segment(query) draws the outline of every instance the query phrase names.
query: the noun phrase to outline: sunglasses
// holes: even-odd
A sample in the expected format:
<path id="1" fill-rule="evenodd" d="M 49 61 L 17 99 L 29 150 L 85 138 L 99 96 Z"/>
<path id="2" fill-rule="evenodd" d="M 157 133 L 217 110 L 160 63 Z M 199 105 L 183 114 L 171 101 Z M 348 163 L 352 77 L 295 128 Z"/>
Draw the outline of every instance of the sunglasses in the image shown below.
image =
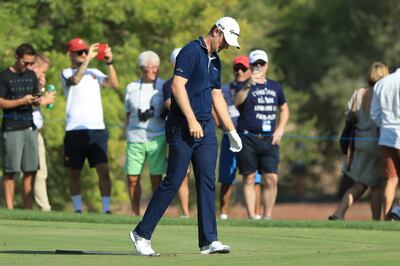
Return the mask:
<path id="1" fill-rule="evenodd" d="M 88 54 L 88 50 L 86 49 L 82 50 L 80 50 L 75 52 L 77 55 L 82 56 L 85 52 L 86 56 Z"/>
<path id="2" fill-rule="evenodd" d="M 23 65 L 26 66 L 35 64 L 34 63 L 34 61 L 32 62 L 23 61 Z"/>
<path id="3" fill-rule="evenodd" d="M 255 66 L 259 65 L 262 66 L 262 67 L 266 65 L 266 62 L 262 60 L 258 60 L 250 65 Z"/>
<path id="4" fill-rule="evenodd" d="M 242 65 L 238 64 L 239 65 L 235 65 L 233 68 L 234 71 L 237 72 L 240 70 L 243 72 L 245 72 L 249 69 L 248 68 Z"/>

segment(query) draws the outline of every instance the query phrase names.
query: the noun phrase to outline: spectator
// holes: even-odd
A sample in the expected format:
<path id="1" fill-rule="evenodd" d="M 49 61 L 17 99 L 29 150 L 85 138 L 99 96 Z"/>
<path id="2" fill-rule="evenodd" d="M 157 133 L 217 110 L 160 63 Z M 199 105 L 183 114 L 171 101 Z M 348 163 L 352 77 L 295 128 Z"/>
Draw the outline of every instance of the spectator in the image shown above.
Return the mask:
<path id="1" fill-rule="evenodd" d="M 222 138 L 220 149 L 219 170 L 219 182 L 221 183 L 220 192 L 220 218 L 224 220 L 228 218 L 228 214 L 229 202 L 231 198 L 233 187 L 236 177 L 237 163 L 236 154 L 229 149 L 229 140 L 226 131 Z M 233 98 L 237 91 L 238 91 L 246 85 L 251 74 L 248 56 L 237 56 L 233 62 L 233 69 L 234 81 L 227 84 L 223 85 L 221 89 L 228 108 L 228 111 L 233 122 L 236 128 L 239 113 L 234 103 Z M 261 175 L 257 172 L 254 186 L 255 186 L 256 207 L 255 214 L 256 219 L 261 219 L 259 204 L 260 206 L 260 187 Z M 217 117 L 215 120 L 218 127 L 220 127 L 219 119 Z M 249 202 L 249 199 L 244 201 Z"/>
<path id="2" fill-rule="evenodd" d="M 190 170 L 190 166 L 189 166 L 185 177 L 178 191 L 178 195 L 182 212 L 181 218 L 189 218 L 190 214 L 189 201 L 189 184 Z M 164 83 L 163 87 L 164 103 L 165 107 L 169 112 L 170 110 L 171 104 L 172 90 L 171 85 L 172 87 L 172 78 L 170 79 Z M 176 61 L 176 58 L 179 53 L 181 49 L 182 48 L 177 48 L 172 51 L 172 52 L 170 56 L 170 60 L 173 67 L 174 69 Z"/>
<path id="3" fill-rule="evenodd" d="M 33 188 L 32 187 L 35 175 L 39 167 L 38 144 L 37 130 L 33 122 L 32 114 L 33 106 L 39 105 L 38 86 L 38 80 L 34 72 L 29 70 L 29 66 L 34 64 L 36 55 L 36 51 L 30 44 L 24 43 L 19 46 L 16 50 L 15 57 L 15 63 L 0 73 L 0 108 L 3 109 L 2 134 L 2 148 L 3 168 L 4 174 L 2 180 L 2 185 L 6 208 L 10 209 L 14 209 L 14 177 L 16 173 L 23 172 L 23 202 L 24 208 L 31 209 L 32 205 Z"/>
<path id="4" fill-rule="evenodd" d="M 166 171 L 166 142 L 164 133 L 165 131 L 165 121 L 162 115 L 164 108 L 162 87 L 165 82 L 158 77 L 160 58 L 154 51 L 144 51 L 139 56 L 137 62 L 141 72 L 141 78 L 127 85 L 125 96 L 125 104 L 127 131 L 127 144 L 125 170 L 127 174 L 129 195 L 130 196 L 132 212 L 139 217 L 140 213 L 140 197 L 141 193 L 140 178 L 145 161 L 147 160 L 149 169 L 153 193 L 160 183 L 163 175 Z"/>
<path id="5" fill-rule="evenodd" d="M 78 38 L 74 38 L 68 42 L 67 47 L 68 55 L 71 61 L 71 67 L 63 70 L 61 76 L 61 82 L 67 99 L 66 108 L 66 132 L 64 140 L 64 150 L 65 154 L 64 163 L 65 167 L 69 168 L 70 186 L 70 190 L 73 206 L 77 213 L 82 212 L 82 202 L 80 178 L 82 168 L 87 157 L 90 167 L 95 167 L 99 178 L 99 183 L 102 205 L 102 209 L 104 213 L 110 213 L 111 180 L 110 180 L 108 163 L 107 148 L 108 134 L 106 130 L 103 118 L 103 112 L 100 89 L 103 87 L 117 89 L 119 85 L 117 75 L 113 65 L 113 56 L 110 46 L 105 49 L 105 62 L 107 66 L 108 76 L 101 72 L 100 70 L 88 67 L 92 59 L 96 57 L 99 44 L 95 43 L 88 47 L 84 40 Z"/>
<path id="6" fill-rule="evenodd" d="M 46 149 L 43 137 L 40 131 L 43 125 L 43 118 L 39 106 L 34 108 L 33 115 L 33 121 L 38 130 L 38 139 L 39 161 L 39 170 L 37 171 L 34 183 L 34 197 L 37 204 L 38 204 L 42 211 L 50 211 L 52 207 L 50 206 L 47 192 L 46 181 L 48 175 L 46 157 Z M 46 82 L 46 73 L 49 67 L 50 63 L 49 59 L 42 54 L 37 55 L 34 63 L 31 68 L 32 71 L 34 71 L 38 79 L 38 88 L 43 92 Z M 45 105 L 54 103 L 55 99 L 55 91 L 51 92 L 46 92 L 40 99 L 40 105 Z"/>
<path id="7" fill-rule="evenodd" d="M 343 220 L 346 212 L 350 206 L 364 194 L 369 186 L 371 189 L 371 202 L 372 218 L 375 220 L 380 220 L 381 214 L 382 198 L 383 186 L 385 181 L 381 173 L 381 156 L 378 151 L 378 138 L 379 134 L 378 129 L 370 117 L 370 113 L 371 101 L 373 93 L 373 87 L 376 82 L 388 74 L 388 68 L 385 64 L 378 62 L 374 62 L 369 69 L 367 79 L 368 87 L 356 90 L 348 103 L 348 107 L 346 116 L 349 120 L 351 115 L 355 119 L 356 123 L 355 125 L 356 129 L 355 133 L 354 148 L 350 165 L 344 169 L 344 174 L 354 181 L 352 186 L 347 190 L 342 199 L 339 206 L 329 218 L 331 220 Z"/>
<path id="8" fill-rule="evenodd" d="M 242 147 L 241 141 L 228 114 L 226 105 L 220 90 L 221 63 L 217 53 L 229 47 L 229 45 L 239 47 L 237 39 L 240 31 L 238 23 L 230 17 L 223 17 L 216 22 L 205 37 L 192 41 L 182 48 L 177 58 L 172 85 L 172 101 L 171 108 L 166 125 L 166 137 L 169 144 L 168 170 L 166 176 L 154 194 L 149 204 L 142 220 L 130 234 L 132 240 L 138 253 L 142 255 L 152 256 L 158 254 L 151 248 L 150 240 L 156 226 L 181 185 L 186 174 L 190 161 L 192 161 L 196 180 L 198 220 L 198 232 L 200 254 L 225 253 L 230 253 L 230 248 L 218 241 L 217 229 L 215 213 L 215 168 L 218 147 L 215 132 L 215 124 L 212 118 L 211 110 L 213 105 L 218 115 L 229 132 L 231 143 L 231 150 L 240 151 Z"/>
<path id="9" fill-rule="evenodd" d="M 400 171 L 400 93 L 400 67 L 395 72 L 381 79 L 375 84 L 372 99 L 370 115 L 375 124 L 379 128 L 380 134 L 378 145 L 380 146 L 382 156 L 384 176 L 388 177 L 384 191 L 383 205 L 385 220 L 389 220 L 392 218 L 398 220 L 400 217 L 400 206 L 392 207 L 396 193 Z"/>
<path id="10" fill-rule="evenodd" d="M 236 94 L 235 103 L 240 113 L 238 121 L 238 131 L 242 134 L 243 146 L 242 150 L 238 155 L 238 161 L 240 174 L 242 174 L 245 182 L 244 191 L 249 218 L 254 219 L 255 213 L 255 198 L 254 185 L 255 175 L 257 170 L 262 173 L 263 185 L 262 195 L 264 208 L 263 213 L 264 219 L 270 220 L 275 203 L 277 194 L 278 176 L 279 152 L 279 144 L 284 133 L 284 129 L 289 117 L 289 110 L 282 87 L 278 82 L 265 78 L 268 71 L 268 57 L 265 51 L 261 50 L 253 50 L 249 56 L 251 65 L 252 73 L 249 83 Z M 279 109 L 279 120 L 277 123 L 277 106 Z"/>

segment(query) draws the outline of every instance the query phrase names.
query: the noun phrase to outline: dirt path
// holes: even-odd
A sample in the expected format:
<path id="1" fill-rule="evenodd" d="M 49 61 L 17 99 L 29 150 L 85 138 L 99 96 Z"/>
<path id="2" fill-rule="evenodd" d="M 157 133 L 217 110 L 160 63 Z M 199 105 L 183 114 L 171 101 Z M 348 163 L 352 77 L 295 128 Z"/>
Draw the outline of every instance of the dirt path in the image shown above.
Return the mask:
<path id="1" fill-rule="evenodd" d="M 278 203 L 275 208 L 273 215 L 273 220 L 327 220 L 328 216 L 331 215 L 337 206 L 337 203 Z M 351 207 L 346 216 L 346 220 L 370 220 L 371 218 L 369 203 L 365 202 L 356 203 Z M 246 209 L 242 206 L 235 206 L 230 209 L 229 217 L 233 219 L 238 218 L 244 219 L 247 218 Z M 174 206 L 172 206 L 167 209 L 165 216 L 170 217 L 180 217 L 180 209 Z M 129 214 L 129 211 L 128 207 L 122 207 L 121 209 L 114 211 L 114 213 L 123 214 Z M 196 213 L 192 207 L 191 212 L 191 216 L 194 217 Z M 143 215 L 146 206 L 142 206 L 141 212 Z"/>

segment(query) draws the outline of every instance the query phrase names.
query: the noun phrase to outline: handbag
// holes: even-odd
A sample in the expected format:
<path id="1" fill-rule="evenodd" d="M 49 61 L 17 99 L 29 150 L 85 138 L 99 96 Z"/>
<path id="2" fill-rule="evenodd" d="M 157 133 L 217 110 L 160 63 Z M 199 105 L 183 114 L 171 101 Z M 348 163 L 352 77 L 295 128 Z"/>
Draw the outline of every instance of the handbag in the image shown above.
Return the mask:
<path id="1" fill-rule="evenodd" d="M 357 100 L 359 91 L 357 91 L 353 101 L 351 109 L 349 114 L 347 115 L 345 125 L 341 135 L 339 139 L 339 142 L 340 148 L 343 154 L 347 155 L 347 157 L 351 156 L 354 149 L 354 141 L 355 135 L 356 121 L 355 114 L 357 106 Z"/>
<path id="2" fill-rule="evenodd" d="M 345 125 L 340 137 L 339 142 L 340 148 L 343 154 L 347 154 L 349 151 L 354 149 L 355 126 L 355 119 L 353 118 L 349 118 L 347 119 L 346 120 Z"/>

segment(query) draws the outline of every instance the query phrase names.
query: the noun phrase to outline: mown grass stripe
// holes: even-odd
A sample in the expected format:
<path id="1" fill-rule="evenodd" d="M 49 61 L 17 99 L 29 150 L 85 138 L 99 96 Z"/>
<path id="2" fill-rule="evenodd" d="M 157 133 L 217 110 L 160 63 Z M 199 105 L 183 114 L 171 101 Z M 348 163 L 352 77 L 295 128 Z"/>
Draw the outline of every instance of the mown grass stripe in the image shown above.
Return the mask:
<path id="1" fill-rule="evenodd" d="M 233 219 L 229 220 L 218 220 L 218 224 L 229 226 L 262 227 L 295 228 L 324 228 L 347 229 L 375 230 L 386 231 L 400 231 L 400 224 L 396 222 L 354 221 L 285 221 L 287 220 L 256 221 L 244 219 Z M 129 224 L 136 225 L 142 218 L 125 215 L 84 214 L 80 214 L 61 212 L 52 212 L 46 213 L 38 211 L 22 210 L 12 210 L 0 209 L 0 219 L 7 220 L 49 221 L 58 222 L 94 223 L 113 224 Z M 172 218 L 166 217 L 160 221 L 160 225 L 197 225 L 197 220 L 193 218 L 189 219 Z"/>

